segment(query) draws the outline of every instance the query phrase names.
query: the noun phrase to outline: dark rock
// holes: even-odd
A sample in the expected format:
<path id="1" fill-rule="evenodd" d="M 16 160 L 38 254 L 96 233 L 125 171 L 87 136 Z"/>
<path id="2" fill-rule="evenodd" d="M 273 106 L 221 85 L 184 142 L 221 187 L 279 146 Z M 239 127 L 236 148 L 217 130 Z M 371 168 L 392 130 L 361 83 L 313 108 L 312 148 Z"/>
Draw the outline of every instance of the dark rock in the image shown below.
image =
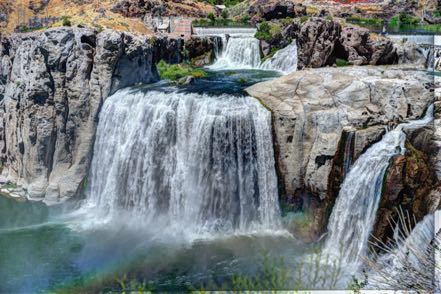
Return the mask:
<path id="1" fill-rule="evenodd" d="M 215 60 L 216 50 L 220 50 L 221 38 L 219 37 L 195 37 L 185 41 L 184 45 L 185 51 L 187 55 L 186 58 L 191 62 L 193 66 L 200 67 L 210 64 Z"/>
<path id="2" fill-rule="evenodd" d="M 303 25 L 297 40 L 298 48 L 298 65 L 299 69 L 307 67 L 314 67 L 312 68 L 322 67 L 326 65 L 332 65 L 334 57 L 332 55 L 334 51 L 336 44 L 340 37 L 341 27 L 339 23 L 318 18 L 312 18 Z"/>

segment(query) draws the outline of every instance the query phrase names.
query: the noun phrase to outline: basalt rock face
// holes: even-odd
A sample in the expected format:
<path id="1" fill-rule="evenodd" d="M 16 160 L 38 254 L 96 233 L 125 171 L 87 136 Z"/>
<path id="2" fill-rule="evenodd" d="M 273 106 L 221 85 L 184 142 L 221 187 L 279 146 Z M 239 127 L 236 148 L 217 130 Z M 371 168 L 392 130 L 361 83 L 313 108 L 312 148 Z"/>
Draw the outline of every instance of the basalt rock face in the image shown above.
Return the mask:
<path id="1" fill-rule="evenodd" d="M 380 140 L 385 131 L 385 127 L 409 119 L 415 119 L 422 115 L 427 107 L 434 99 L 431 78 L 423 72 L 402 69 L 395 67 L 386 68 L 365 66 L 359 67 L 311 69 L 294 73 L 269 82 L 259 83 L 247 89 L 248 94 L 259 99 L 273 114 L 273 123 L 277 170 L 280 178 L 282 206 L 288 211 L 302 210 L 311 215 L 313 219 L 307 240 L 311 241 L 316 240 L 326 229 L 327 221 L 338 193 L 340 185 L 344 178 L 343 169 L 348 152 L 342 151 L 347 145 L 348 132 L 354 133 L 349 144 L 352 162 L 372 144 Z"/>
<path id="2" fill-rule="evenodd" d="M 283 19 L 288 17 L 292 18 L 306 15 L 306 7 L 300 3 L 293 3 L 292 1 L 280 0 L 274 1 L 262 0 L 258 0 L 251 3 L 248 10 L 248 16 L 249 14 L 254 21 L 268 20 L 277 19 Z"/>
<path id="3" fill-rule="evenodd" d="M 200 67 L 211 64 L 214 60 L 216 56 L 216 51 L 222 49 L 218 47 L 220 47 L 222 43 L 221 37 L 212 36 L 214 37 L 194 37 L 190 39 L 185 42 L 185 51 L 187 55 L 187 59 L 191 62 L 193 66 Z"/>
<path id="4" fill-rule="evenodd" d="M 148 83 L 158 79 L 154 63 L 154 48 L 147 39 L 119 32 L 107 31 L 98 34 L 92 30 L 75 28 L 59 28 L 45 31 L 41 33 L 19 34 L 1 40 L 0 57 L 1 62 L 0 81 L 0 154 L 3 168 L 2 173 L 3 180 L 8 180 L 24 188 L 28 197 L 42 199 L 50 203 L 61 201 L 79 193 L 86 178 L 90 161 L 99 111 L 104 99 L 119 89 L 137 83 Z"/>
<path id="5" fill-rule="evenodd" d="M 356 27 L 348 26 L 343 29 L 340 38 L 340 43 L 343 47 L 349 63 L 355 65 L 362 65 L 369 64 L 373 65 L 384 64 L 392 64 L 397 62 L 398 57 L 394 49 L 394 45 L 390 40 L 383 38 L 379 38 L 374 41 L 368 29 Z"/>
<path id="6" fill-rule="evenodd" d="M 320 18 L 310 18 L 301 28 L 299 33 L 295 37 L 295 31 L 290 30 L 290 37 L 297 38 L 298 52 L 298 57 L 299 61 L 298 65 L 299 69 L 310 67 L 316 68 L 335 64 L 337 58 L 347 60 L 349 64 L 358 65 L 377 65 L 394 64 L 398 62 L 398 57 L 394 43 L 385 38 L 378 37 L 374 39 L 368 30 L 362 28 L 350 26 L 342 28 L 340 24 L 337 22 Z"/>
<path id="7" fill-rule="evenodd" d="M 315 68 L 325 66 L 333 63 L 333 53 L 336 46 L 336 43 L 339 39 L 341 31 L 341 25 L 332 21 L 327 21 L 320 18 L 316 18 L 306 22 L 302 27 L 297 40 L 298 48 L 298 66 L 300 69 L 306 67 L 311 67 Z"/>

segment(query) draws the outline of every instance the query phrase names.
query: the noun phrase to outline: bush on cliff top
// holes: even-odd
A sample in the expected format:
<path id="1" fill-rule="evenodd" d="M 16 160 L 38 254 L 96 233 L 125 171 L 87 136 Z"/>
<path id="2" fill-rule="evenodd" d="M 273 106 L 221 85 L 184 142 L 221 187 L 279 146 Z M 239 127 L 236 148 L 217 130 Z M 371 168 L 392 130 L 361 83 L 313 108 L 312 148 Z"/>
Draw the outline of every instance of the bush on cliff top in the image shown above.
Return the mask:
<path id="1" fill-rule="evenodd" d="M 207 76 L 207 74 L 204 70 L 200 69 L 193 68 L 192 66 L 183 63 L 179 64 L 168 64 L 162 60 L 157 64 L 157 68 L 161 79 L 167 79 L 172 81 L 176 81 L 181 78 L 189 76 L 196 78 L 202 78 Z"/>

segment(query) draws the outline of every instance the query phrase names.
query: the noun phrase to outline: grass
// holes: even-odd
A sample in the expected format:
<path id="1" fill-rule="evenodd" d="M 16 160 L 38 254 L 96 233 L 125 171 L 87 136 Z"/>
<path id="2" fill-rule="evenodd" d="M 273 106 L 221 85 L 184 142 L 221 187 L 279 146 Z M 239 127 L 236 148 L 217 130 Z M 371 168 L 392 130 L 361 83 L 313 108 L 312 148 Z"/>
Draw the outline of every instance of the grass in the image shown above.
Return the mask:
<path id="1" fill-rule="evenodd" d="M 343 59 L 337 58 L 335 64 L 336 62 L 337 67 L 342 67 L 351 65 L 347 60 Z"/>
<path id="2" fill-rule="evenodd" d="M 191 76 L 195 78 L 203 78 L 208 76 L 207 72 L 201 69 L 192 67 L 188 64 L 183 63 L 179 64 L 168 64 L 162 60 L 157 64 L 157 68 L 161 79 L 166 79 L 172 81 L 176 81 L 182 78 L 186 77 Z"/>

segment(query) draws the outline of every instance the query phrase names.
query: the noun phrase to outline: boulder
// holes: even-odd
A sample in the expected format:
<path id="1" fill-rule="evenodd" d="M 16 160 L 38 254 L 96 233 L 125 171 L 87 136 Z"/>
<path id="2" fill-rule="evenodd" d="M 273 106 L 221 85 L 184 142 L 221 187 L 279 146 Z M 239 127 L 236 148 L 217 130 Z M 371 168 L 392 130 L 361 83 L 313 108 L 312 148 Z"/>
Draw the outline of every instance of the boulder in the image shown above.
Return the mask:
<path id="1" fill-rule="evenodd" d="M 396 63 L 398 58 L 396 53 L 396 49 L 391 41 L 385 38 L 378 37 L 374 40 L 368 29 L 352 26 L 347 26 L 342 29 L 339 41 L 344 49 L 344 55 L 346 55 L 349 63 L 355 65 L 363 65 L 368 64 L 375 65 L 392 64 Z"/>

